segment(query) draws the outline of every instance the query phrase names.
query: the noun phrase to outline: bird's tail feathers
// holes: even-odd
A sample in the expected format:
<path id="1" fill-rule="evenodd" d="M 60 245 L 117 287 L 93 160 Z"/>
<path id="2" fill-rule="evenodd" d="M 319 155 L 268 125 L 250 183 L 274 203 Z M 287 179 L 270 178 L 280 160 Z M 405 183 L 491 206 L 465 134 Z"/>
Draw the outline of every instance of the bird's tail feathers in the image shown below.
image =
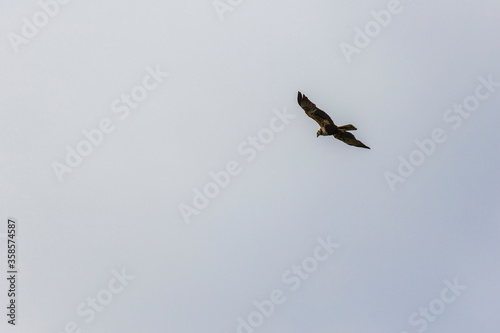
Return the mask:
<path id="1" fill-rule="evenodd" d="M 351 124 L 349 124 L 347 125 L 339 126 L 339 129 L 342 129 L 346 131 L 352 131 L 357 130 L 357 128 Z"/>

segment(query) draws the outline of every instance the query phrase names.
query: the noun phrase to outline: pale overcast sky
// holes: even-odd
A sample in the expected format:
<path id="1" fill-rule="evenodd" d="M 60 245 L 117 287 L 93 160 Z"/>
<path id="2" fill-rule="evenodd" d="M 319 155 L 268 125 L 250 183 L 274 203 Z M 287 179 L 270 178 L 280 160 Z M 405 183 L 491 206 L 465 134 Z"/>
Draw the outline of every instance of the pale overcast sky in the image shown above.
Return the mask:
<path id="1" fill-rule="evenodd" d="M 498 172 L 500 165 L 500 55 L 499 2 L 482 0 L 452 1 L 309 1 L 281 0 L 266 2 L 237 0 L 107 1 L 32 0 L 0 3 L 0 146 L 1 152 L 0 175 L 0 268 L 7 275 L 7 220 L 14 219 L 17 225 L 16 298 L 7 296 L 10 285 L 5 277 L 0 280 L 1 332 L 134 332 L 345 333 L 492 332 L 499 328 L 500 179 Z M 349 146 L 331 137 L 315 137 L 318 126 L 297 104 L 297 90 L 305 94 L 340 125 L 353 124 L 359 129 L 354 134 L 372 150 Z M 8 303 L 15 300 L 15 327 L 8 323 Z"/>

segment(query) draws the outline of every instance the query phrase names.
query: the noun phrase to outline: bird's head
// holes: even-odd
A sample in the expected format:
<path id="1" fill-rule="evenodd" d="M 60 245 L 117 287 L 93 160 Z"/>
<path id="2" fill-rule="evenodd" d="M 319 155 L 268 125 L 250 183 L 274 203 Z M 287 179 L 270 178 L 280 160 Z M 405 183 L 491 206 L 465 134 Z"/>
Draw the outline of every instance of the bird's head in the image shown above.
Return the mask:
<path id="1" fill-rule="evenodd" d="M 322 128 L 320 128 L 317 132 L 317 137 L 319 137 L 321 135 L 327 135 L 326 131 Z"/>

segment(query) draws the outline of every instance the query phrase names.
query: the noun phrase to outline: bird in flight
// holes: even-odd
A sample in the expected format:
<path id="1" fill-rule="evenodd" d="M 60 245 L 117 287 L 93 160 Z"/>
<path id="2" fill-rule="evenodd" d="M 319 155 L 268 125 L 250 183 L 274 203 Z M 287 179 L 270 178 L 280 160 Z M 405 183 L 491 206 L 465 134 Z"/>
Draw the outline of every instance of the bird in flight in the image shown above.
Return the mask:
<path id="1" fill-rule="evenodd" d="M 321 135 L 324 136 L 333 135 L 337 139 L 349 145 L 370 149 L 370 148 L 355 138 L 355 136 L 347 131 L 353 131 L 358 129 L 351 124 L 342 126 L 336 126 L 328 114 L 321 110 L 304 95 L 299 91 L 297 96 L 298 103 L 306 113 L 310 117 L 319 124 L 320 128 L 317 132 L 317 138 Z"/>

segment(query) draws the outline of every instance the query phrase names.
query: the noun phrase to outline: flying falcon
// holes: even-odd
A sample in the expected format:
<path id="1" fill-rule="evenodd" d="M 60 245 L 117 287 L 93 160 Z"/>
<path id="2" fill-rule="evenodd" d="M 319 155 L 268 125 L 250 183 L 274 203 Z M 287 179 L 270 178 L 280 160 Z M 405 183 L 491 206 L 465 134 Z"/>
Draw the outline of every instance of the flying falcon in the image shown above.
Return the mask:
<path id="1" fill-rule="evenodd" d="M 333 135 L 336 139 L 340 140 L 349 145 L 370 149 L 369 147 L 364 144 L 360 141 L 356 139 L 354 135 L 348 132 L 356 130 L 357 128 L 351 124 L 342 126 L 336 126 L 328 114 L 321 110 L 304 95 L 300 92 L 298 92 L 298 98 L 297 96 L 298 103 L 306 113 L 310 117 L 314 120 L 319 124 L 320 128 L 317 132 L 317 137 L 321 135 L 324 136 Z"/>

